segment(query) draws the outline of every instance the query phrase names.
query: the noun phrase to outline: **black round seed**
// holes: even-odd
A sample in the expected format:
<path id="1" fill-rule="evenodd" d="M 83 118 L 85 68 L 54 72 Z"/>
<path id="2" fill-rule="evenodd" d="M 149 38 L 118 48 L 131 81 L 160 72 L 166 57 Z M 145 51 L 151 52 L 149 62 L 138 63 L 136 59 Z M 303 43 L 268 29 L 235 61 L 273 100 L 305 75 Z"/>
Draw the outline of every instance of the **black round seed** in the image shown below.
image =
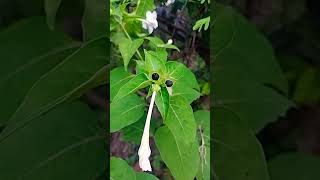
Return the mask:
<path id="1" fill-rule="evenodd" d="M 174 82 L 170 80 L 166 80 L 165 84 L 166 84 L 167 87 L 172 87 L 173 83 Z"/>
<path id="2" fill-rule="evenodd" d="M 159 78 L 159 74 L 155 73 L 152 74 L 152 79 L 154 80 L 158 80 Z"/>

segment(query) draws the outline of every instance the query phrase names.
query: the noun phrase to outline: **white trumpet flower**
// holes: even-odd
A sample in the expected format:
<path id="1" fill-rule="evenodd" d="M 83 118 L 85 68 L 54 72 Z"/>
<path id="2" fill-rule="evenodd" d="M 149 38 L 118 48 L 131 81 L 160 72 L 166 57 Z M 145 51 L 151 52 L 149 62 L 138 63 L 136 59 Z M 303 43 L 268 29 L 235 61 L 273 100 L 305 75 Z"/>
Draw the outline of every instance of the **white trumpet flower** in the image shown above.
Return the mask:
<path id="1" fill-rule="evenodd" d="M 146 19 L 143 19 L 142 22 L 142 27 L 147 30 L 148 30 L 149 34 L 151 34 L 155 28 L 156 29 L 158 26 L 157 15 L 156 11 L 150 12 L 152 11 L 147 11 L 146 14 Z"/>
<path id="2" fill-rule="evenodd" d="M 149 144 L 149 135 L 150 123 L 153 107 L 155 101 L 156 91 L 153 91 L 149 108 L 146 120 L 142 137 L 140 146 L 138 151 L 139 159 L 139 164 L 140 168 L 144 171 L 152 171 L 152 169 L 150 163 L 149 158 L 151 154 L 151 150 Z"/>

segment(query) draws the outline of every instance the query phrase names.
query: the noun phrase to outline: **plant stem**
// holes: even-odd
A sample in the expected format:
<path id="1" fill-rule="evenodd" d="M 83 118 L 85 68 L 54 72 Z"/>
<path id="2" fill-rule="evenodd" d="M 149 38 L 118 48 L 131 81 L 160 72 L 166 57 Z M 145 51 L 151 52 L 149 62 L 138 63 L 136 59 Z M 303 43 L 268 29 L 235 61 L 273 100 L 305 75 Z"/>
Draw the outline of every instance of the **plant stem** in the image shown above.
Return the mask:
<path id="1" fill-rule="evenodd" d="M 131 37 L 130 36 L 124 27 L 122 23 L 119 23 L 124 32 L 128 38 L 129 39 L 132 41 Z M 143 61 L 143 59 L 139 51 L 138 50 L 136 51 L 140 59 Z"/>

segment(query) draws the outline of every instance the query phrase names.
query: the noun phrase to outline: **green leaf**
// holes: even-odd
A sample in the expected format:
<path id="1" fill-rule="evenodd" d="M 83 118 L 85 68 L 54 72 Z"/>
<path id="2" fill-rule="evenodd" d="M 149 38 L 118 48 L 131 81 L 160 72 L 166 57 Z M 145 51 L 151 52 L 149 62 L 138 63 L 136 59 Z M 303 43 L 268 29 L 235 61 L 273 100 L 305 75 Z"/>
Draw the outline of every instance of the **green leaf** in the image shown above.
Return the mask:
<path id="1" fill-rule="evenodd" d="M 97 134 L 102 130 L 98 128 L 99 124 L 97 114 L 91 111 L 89 107 L 79 102 L 61 105 L 44 115 L 38 117 L 33 121 L 16 131 L 9 137 L 0 143 L 0 156 L 1 160 L 0 167 L 0 179 L 10 179 L 55 180 L 59 179 L 64 180 L 76 179 L 81 180 L 87 180 L 95 177 L 106 169 L 106 162 L 107 158 L 106 153 L 105 138 L 105 134 Z"/>
<path id="2" fill-rule="evenodd" d="M 133 169 L 123 160 L 121 158 L 111 157 L 110 162 L 110 180 L 136 180 L 136 175 Z"/>
<path id="3" fill-rule="evenodd" d="M 228 109 L 239 116 L 242 121 L 247 121 L 249 125 L 255 132 L 259 132 L 267 123 L 275 121 L 280 116 L 285 114 L 288 109 L 293 105 L 284 94 L 288 91 L 287 83 L 281 70 L 279 65 L 275 59 L 272 47 L 268 41 L 258 32 L 254 26 L 250 24 L 241 16 L 228 7 L 217 5 L 214 10 L 216 12 L 215 23 L 212 29 L 212 33 L 216 35 L 213 43 L 213 47 L 215 63 L 212 69 L 214 78 L 213 93 L 215 94 L 214 103 L 214 107 L 223 107 Z M 245 47 L 242 43 L 246 42 Z"/>
<path id="4" fill-rule="evenodd" d="M 107 21 L 108 23 L 110 18 L 107 12 L 107 2 L 106 2 L 102 0 L 85 0 L 85 8 L 83 17 L 82 21 L 83 27 L 84 40 L 86 41 L 97 38 L 102 36 L 107 35 Z"/>
<path id="5" fill-rule="evenodd" d="M 319 179 L 320 177 L 319 170 L 320 162 L 320 158 L 315 156 L 305 154 L 295 153 L 290 153 L 286 154 L 282 154 L 272 159 L 268 162 L 268 167 L 270 174 L 271 179 L 274 180 L 281 180 L 285 179 L 296 180 L 312 180 Z"/>
<path id="6" fill-rule="evenodd" d="M 160 180 L 158 178 L 151 174 L 139 172 L 137 172 L 136 175 L 137 180 Z"/>
<path id="7" fill-rule="evenodd" d="M 132 94 L 120 99 L 117 101 L 113 101 L 110 105 L 110 131 L 113 132 L 117 131 L 135 122 L 141 118 L 144 113 L 144 108 L 145 104 L 143 100 L 138 96 L 136 94 Z"/>
<path id="8" fill-rule="evenodd" d="M 161 87 L 161 90 L 157 92 L 156 99 L 155 97 L 155 102 L 159 111 L 160 112 L 163 119 L 166 119 L 167 112 L 169 108 L 169 94 L 166 88 L 165 87 Z"/>
<path id="9" fill-rule="evenodd" d="M 199 155 L 197 147 L 197 143 L 193 142 L 194 143 L 188 143 L 176 137 L 171 130 L 165 126 L 163 126 L 156 131 L 155 138 L 156 145 L 160 153 L 162 159 L 170 170 L 171 174 L 173 175 L 176 180 L 193 180 L 196 175 L 198 169 L 199 163 Z"/>
<path id="10" fill-rule="evenodd" d="M 194 74 L 186 67 L 181 63 L 173 61 L 168 61 L 166 64 L 166 71 L 167 69 L 166 79 L 171 79 L 174 83 L 172 87 L 172 94 L 174 95 L 178 95 L 182 96 L 188 100 L 189 104 L 200 97 L 200 91 L 199 93 L 200 88 Z"/>
<path id="11" fill-rule="evenodd" d="M 196 22 L 196 23 L 193 27 L 194 32 L 196 30 L 198 30 L 199 33 L 201 31 L 203 26 L 204 26 L 204 30 L 207 30 L 209 28 L 210 20 L 210 16 L 205 18 L 204 18 L 197 21 Z"/>
<path id="12" fill-rule="evenodd" d="M 51 30 L 53 30 L 56 22 L 56 18 L 58 10 L 62 1 L 63 0 L 44 0 L 45 11 L 46 13 L 47 23 Z"/>
<path id="13" fill-rule="evenodd" d="M 137 7 L 134 13 L 139 16 L 144 17 L 146 16 L 146 12 L 149 11 L 151 11 L 155 9 L 154 1 L 146 0 L 138 0 Z"/>
<path id="14" fill-rule="evenodd" d="M 44 18 L 35 17 L 37 18 L 32 18 L 21 21 L 1 32 L 0 33 L 0 47 L 1 51 L 0 55 L 0 59 L 5 60 L 0 67 L 0 93 L 3 95 L 1 101 L 3 108 L 0 108 L 0 125 L 5 124 L 16 110 L 33 84 L 44 74 L 55 66 L 74 51 L 79 45 L 68 38 L 63 34 L 59 32 L 49 30 Z M 37 34 L 37 38 L 34 38 L 33 34 Z"/>
<path id="15" fill-rule="evenodd" d="M 142 44 L 143 43 L 143 39 L 136 39 L 132 41 L 129 39 L 125 38 L 121 38 L 119 42 L 119 50 L 123 58 L 124 64 L 125 69 L 127 70 L 128 65 L 131 59 L 138 49 Z"/>
<path id="16" fill-rule="evenodd" d="M 151 82 L 148 78 L 144 73 L 143 73 L 136 75 L 132 78 L 120 88 L 118 92 L 115 96 L 113 100 L 113 102 L 117 101 L 127 96 L 128 95 L 133 93 L 140 89 L 144 88 L 151 84 Z"/>
<path id="17" fill-rule="evenodd" d="M 110 167 L 111 165 L 110 172 L 110 180 L 158 180 L 158 178 L 150 174 L 141 172 L 135 172 L 127 163 L 127 162 L 120 158 L 115 157 L 111 157 L 110 162 Z"/>
<path id="18" fill-rule="evenodd" d="M 263 150 L 260 144 L 254 135 L 246 125 L 233 113 L 229 111 L 225 110 L 221 108 L 214 108 L 213 113 L 213 130 L 212 128 L 213 136 L 212 144 L 213 149 L 214 159 L 213 163 L 214 171 L 213 171 L 215 179 L 228 180 L 258 180 L 269 180 L 268 172 Z"/>
<path id="19" fill-rule="evenodd" d="M 280 115 L 284 116 L 287 110 L 294 105 L 287 98 L 270 88 L 253 81 L 243 78 L 224 69 L 213 69 L 215 77 L 215 85 L 213 85 L 213 91 L 215 95 L 215 98 L 213 98 L 213 107 L 221 107 L 226 108 L 239 116 L 240 120 L 248 123 L 248 124 L 254 132 L 258 132 L 268 123 L 277 120 Z"/>
<path id="20" fill-rule="evenodd" d="M 208 144 L 210 144 L 210 111 L 204 110 L 199 110 L 195 112 L 194 113 L 194 117 L 196 121 L 198 129 L 200 129 L 202 130 L 204 135 L 205 141 Z"/>
<path id="21" fill-rule="evenodd" d="M 126 71 L 125 70 L 123 67 L 119 67 L 114 69 L 110 72 L 110 99 L 112 102 L 115 96 L 118 92 L 121 87 L 135 76 Z"/>
<path id="22" fill-rule="evenodd" d="M 233 10 L 232 8 L 216 4 L 214 9 L 215 15 L 213 28 L 211 28 L 212 33 L 216 35 L 212 42 L 215 62 L 215 67 L 231 70 L 238 73 L 239 78 L 247 78 L 265 84 L 271 85 L 278 89 L 287 95 L 288 90 L 288 86 L 280 67 L 275 58 L 273 50 L 271 45 L 262 34 L 257 31 L 257 29 L 240 15 Z"/>
<path id="23" fill-rule="evenodd" d="M 194 118 L 193 111 L 191 107 L 187 101 L 181 96 L 171 96 L 170 98 L 170 102 L 166 119 L 164 119 L 164 123 L 172 133 L 177 140 L 182 141 L 188 143 L 192 143 L 195 141 L 196 131 L 196 124 Z"/>
<path id="24" fill-rule="evenodd" d="M 84 92 L 102 83 L 99 79 L 105 80 L 106 74 L 107 56 L 106 51 L 106 38 L 101 38 L 87 43 L 65 59 L 53 69 L 48 72 L 39 79 L 28 92 L 24 100 L 17 110 L 11 118 L 5 130 L 0 134 L 0 143 L 6 138 L 16 131 L 18 130 L 38 116 L 48 111 L 57 105 L 67 100 L 77 98 Z"/>
<path id="25" fill-rule="evenodd" d="M 210 165 L 210 112 L 205 110 L 199 110 L 194 113 L 195 119 L 197 123 L 198 129 L 198 138 L 200 142 L 199 152 L 200 154 L 200 163 L 197 174 L 197 180 L 205 180 L 210 179 L 211 166 Z"/>
<path id="26" fill-rule="evenodd" d="M 144 127 L 146 120 L 146 118 L 147 116 L 145 112 L 142 117 L 136 122 L 126 127 L 121 130 L 122 134 L 121 134 L 122 139 L 128 142 L 132 142 L 136 144 L 140 144 L 143 133 Z M 155 130 L 156 126 L 155 121 L 151 116 L 150 127 L 150 137 L 153 137 Z"/>
<path id="27" fill-rule="evenodd" d="M 166 68 L 163 60 L 159 59 L 159 58 L 155 52 L 153 51 L 148 51 L 144 50 L 145 58 L 145 69 L 150 75 L 155 72 L 156 72 L 160 75 L 160 79 L 161 79 L 165 71 L 165 67 Z"/>

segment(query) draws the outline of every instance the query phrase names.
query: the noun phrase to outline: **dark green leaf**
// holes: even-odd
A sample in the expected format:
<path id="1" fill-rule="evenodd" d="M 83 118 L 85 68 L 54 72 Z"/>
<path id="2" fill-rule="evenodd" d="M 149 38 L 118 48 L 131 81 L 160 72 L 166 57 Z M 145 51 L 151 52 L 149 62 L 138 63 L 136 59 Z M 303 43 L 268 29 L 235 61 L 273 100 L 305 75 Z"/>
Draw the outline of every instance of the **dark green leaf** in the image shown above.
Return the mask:
<path id="1" fill-rule="evenodd" d="M 48 72 L 37 81 L 29 91 L 21 105 L 11 118 L 5 130 L 0 134 L 0 142 L 18 130 L 38 116 L 48 111 L 57 105 L 71 98 L 77 98 L 80 94 L 97 85 L 97 78 L 106 77 L 106 70 L 105 68 L 107 64 L 106 43 L 107 38 L 102 38 L 88 42 L 71 55 L 65 59 L 53 69 Z"/>
<path id="2" fill-rule="evenodd" d="M 37 18 L 26 19 L 8 28 L 0 33 L 0 59 L 3 59 L 2 64 L 0 67 L 0 92 L 3 96 L 1 102 L 3 106 L 0 110 L 0 125 L 6 123 L 18 107 L 31 87 L 42 75 L 46 73 L 74 51 L 79 45 L 73 42 L 63 34 L 59 32 L 49 30 L 44 18 L 35 17 Z M 34 38 L 34 34 L 37 34 L 37 38 Z"/>
<path id="3" fill-rule="evenodd" d="M 45 9 L 47 21 L 48 26 L 53 30 L 55 26 L 57 13 L 59 8 L 62 1 L 63 0 L 44 0 Z"/>
<path id="4" fill-rule="evenodd" d="M 290 153 L 286 154 L 280 155 L 272 159 L 268 163 L 268 167 L 270 174 L 271 180 L 282 180 L 286 179 L 295 180 L 313 180 L 320 179 L 319 169 L 320 163 L 320 158 L 315 156 L 305 154 L 295 153 Z"/>
<path id="5" fill-rule="evenodd" d="M 215 108 L 213 111 L 213 138 L 212 142 L 213 152 L 214 157 L 213 164 L 214 171 L 213 172 L 216 179 L 227 180 L 269 180 L 269 177 L 262 147 L 254 135 L 246 125 L 233 113 L 229 111 L 225 110 L 221 108 Z"/>
<path id="6" fill-rule="evenodd" d="M 105 134 L 99 134 L 98 124 L 98 118 L 97 114 L 92 112 L 86 105 L 75 101 L 74 103 L 61 105 L 44 115 L 38 117 L 13 133 L 12 135 L 0 143 L 0 156 L 1 160 L 0 167 L 0 179 L 12 179 L 41 180 L 45 179 L 50 180 L 68 180 L 72 179 L 87 180 L 95 177 L 106 169 L 106 160 L 107 160 L 105 144 Z"/>
<path id="7" fill-rule="evenodd" d="M 107 35 L 107 27 L 107 22 L 109 22 L 109 16 L 107 12 L 107 2 L 102 0 L 85 0 L 85 8 L 82 22 L 83 26 L 83 32 L 84 40 L 88 41 L 102 36 Z"/>

